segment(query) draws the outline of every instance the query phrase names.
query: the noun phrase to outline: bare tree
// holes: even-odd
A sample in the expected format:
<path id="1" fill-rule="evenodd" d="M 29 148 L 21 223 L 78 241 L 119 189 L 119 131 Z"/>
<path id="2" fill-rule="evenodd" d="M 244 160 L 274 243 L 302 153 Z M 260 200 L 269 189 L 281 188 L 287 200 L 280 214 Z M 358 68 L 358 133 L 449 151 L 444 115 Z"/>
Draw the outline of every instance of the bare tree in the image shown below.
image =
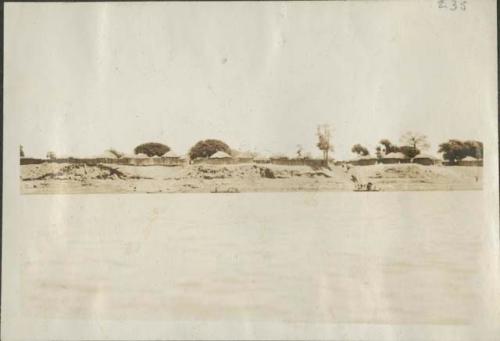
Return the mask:
<path id="1" fill-rule="evenodd" d="M 403 146 L 407 146 L 411 147 L 415 150 L 425 150 L 429 149 L 430 146 L 427 140 L 427 136 L 419 133 L 409 131 L 402 135 L 400 139 L 400 144 Z"/>
<path id="2" fill-rule="evenodd" d="M 323 157 L 324 161 L 326 167 L 328 167 L 329 153 L 331 151 L 333 152 L 334 148 L 332 143 L 331 140 L 331 135 L 332 135 L 330 126 L 326 124 L 321 124 L 323 125 L 318 125 L 317 130 L 318 141 L 317 146 L 323 153 Z"/>

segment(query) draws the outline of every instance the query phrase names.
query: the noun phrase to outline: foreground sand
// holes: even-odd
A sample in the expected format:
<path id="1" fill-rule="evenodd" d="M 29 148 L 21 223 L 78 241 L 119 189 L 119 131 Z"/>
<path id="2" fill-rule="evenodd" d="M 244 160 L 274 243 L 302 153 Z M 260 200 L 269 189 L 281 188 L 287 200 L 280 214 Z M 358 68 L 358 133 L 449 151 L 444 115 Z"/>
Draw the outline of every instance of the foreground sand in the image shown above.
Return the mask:
<path id="1" fill-rule="evenodd" d="M 124 193 L 128 192 L 165 193 L 209 192 L 214 193 L 304 191 L 352 191 L 354 186 L 351 180 L 353 175 L 363 183 L 371 182 L 382 191 L 457 190 L 482 190 L 482 167 L 463 167 L 423 166 L 415 164 L 362 166 L 352 167 L 349 171 L 339 166 L 329 169 L 315 169 L 305 166 L 289 166 L 246 164 L 234 165 L 194 165 L 167 167 L 159 166 L 133 166 L 107 165 L 87 166 L 83 165 L 46 163 L 38 165 L 21 165 L 21 192 L 26 194 L 77 193 Z"/>

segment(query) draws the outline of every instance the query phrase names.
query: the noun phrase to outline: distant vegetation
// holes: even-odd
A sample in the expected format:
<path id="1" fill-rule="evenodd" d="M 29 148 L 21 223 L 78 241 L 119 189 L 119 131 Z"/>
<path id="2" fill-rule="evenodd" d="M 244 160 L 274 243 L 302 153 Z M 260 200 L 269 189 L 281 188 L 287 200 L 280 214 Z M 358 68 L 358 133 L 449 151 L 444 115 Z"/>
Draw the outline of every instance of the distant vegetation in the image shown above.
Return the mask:
<path id="1" fill-rule="evenodd" d="M 351 150 L 352 152 L 361 156 L 367 156 L 370 154 L 369 150 L 365 147 L 359 144 L 355 144 L 352 148 Z"/>
<path id="2" fill-rule="evenodd" d="M 398 146 L 393 144 L 390 140 L 386 139 L 383 139 L 379 141 L 379 144 L 382 146 L 377 147 L 377 152 L 379 152 L 380 151 L 383 155 L 383 153 L 387 154 L 392 153 L 399 152 L 399 148 Z"/>
<path id="3" fill-rule="evenodd" d="M 52 160 L 57 158 L 56 154 L 54 152 L 50 151 L 49 152 L 48 151 L 46 155 L 47 159 L 48 159 Z"/>
<path id="4" fill-rule="evenodd" d="M 412 158 L 419 154 L 423 151 L 429 149 L 430 146 L 427 140 L 427 136 L 425 135 L 413 132 L 407 132 L 401 136 L 400 140 L 401 146 L 399 151 L 409 158 Z"/>
<path id="5" fill-rule="evenodd" d="M 470 140 L 466 141 L 462 141 L 454 139 L 445 142 L 440 144 L 438 152 L 443 153 L 443 158 L 448 161 L 452 163 L 459 161 L 468 156 L 473 157 L 479 159 L 483 159 L 483 143 L 479 141 Z"/>
<path id="6" fill-rule="evenodd" d="M 137 154 L 144 154 L 148 156 L 148 157 L 157 156 L 162 156 L 168 152 L 170 151 L 170 147 L 166 145 L 159 143 L 152 142 L 148 143 L 145 143 L 138 146 L 134 149 L 134 153 Z"/>
<path id="7" fill-rule="evenodd" d="M 329 153 L 331 150 L 333 153 L 334 147 L 331 141 L 331 129 L 329 125 L 323 124 L 324 125 L 319 125 L 317 129 L 317 134 L 318 140 L 317 147 L 322 151 L 323 155 L 323 159 L 326 167 L 328 167 Z"/>
<path id="8" fill-rule="evenodd" d="M 413 132 L 407 132 L 401 136 L 400 141 L 400 146 L 393 144 L 389 139 L 383 139 L 379 141 L 379 145 L 376 150 L 376 154 L 378 158 L 382 158 L 384 154 L 395 153 L 399 152 L 403 154 L 408 158 L 412 158 L 419 154 L 424 150 L 426 150 L 429 148 L 429 144 L 425 135 Z"/>
<path id="9" fill-rule="evenodd" d="M 384 158 L 384 156 L 393 153 L 401 153 L 408 159 L 412 159 L 430 147 L 427 136 L 416 132 L 406 132 L 399 140 L 399 145 L 392 143 L 389 139 L 385 138 L 381 139 L 375 149 L 375 155 L 379 160 Z M 469 140 L 463 141 L 456 139 L 451 139 L 446 142 L 440 144 L 437 152 L 443 154 L 443 159 L 448 161 L 452 165 L 467 157 L 472 157 L 478 159 L 483 159 L 483 143 L 475 140 Z M 219 151 L 224 152 L 236 158 L 254 158 L 260 155 L 253 151 L 242 152 L 237 150 L 232 150 L 225 142 L 215 139 L 199 140 L 195 145 L 190 148 L 188 155 L 191 160 L 199 158 L 208 158 Z M 335 150 L 332 141 L 332 130 L 329 125 L 323 124 L 317 126 L 317 141 L 316 145 L 323 155 L 324 166 L 328 168 L 329 162 L 329 154 Z M 144 154 L 149 157 L 158 156 L 163 156 L 172 149 L 168 146 L 162 143 L 150 142 L 136 146 L 134 150 L 134 154 Z M 358 143 L 351 146 L 351 152 L 360 156 L 370 156 L 370 149 Z M 303 145 L 297 144 L 295 153 L 297 159 L 311 158 L 311 153 L 304 151 Z M 106 152 L 113 155 L 117 158 L 122 158 L 124 154 L 110 147 Z M 57 158 L 56 154 L 50 150 L 46 155 L 47 159 L 53 160 Z M 25 158 L 25 154 L 22 144 L 19 147 L 20 158 Z M 282 158 L 287 158 L 284 154 Z"/>
<path id="10" fill-rule="evenodd" d="M 231 148 L 224 142 L 219 140 L 213 139 L 203 140 L 198 142 L 190 149 L 189 154 L 190 159 L 202 158 L 206 158 L 211 156 L 217 152 L 220 151 L 224 152 L 230 155 L 232 154 Z"/>

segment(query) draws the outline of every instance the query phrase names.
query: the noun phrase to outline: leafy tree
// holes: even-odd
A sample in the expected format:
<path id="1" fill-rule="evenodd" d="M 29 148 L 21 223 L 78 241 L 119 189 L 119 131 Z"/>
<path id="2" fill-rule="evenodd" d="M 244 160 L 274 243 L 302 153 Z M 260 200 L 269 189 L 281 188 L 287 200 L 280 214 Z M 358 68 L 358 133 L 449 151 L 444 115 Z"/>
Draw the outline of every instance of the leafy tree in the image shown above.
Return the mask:
<path id="1" fill-rule="evenodd" d="M 23 147 L 24 146 L 20 145 L 20 156 L 21 158 L 25 157 L 25 153 L 24 152 Z"/>
<path id="2" fill-rule="evenodd" d="M 359 144 L 355 144 L 352 148 L 351 150 L 352 152 L 361 156 L 366 156 L 370 154 L 367 148 Z"/>
<path id="3" fill-rule="evenodd" d="M 138 146 L 134 149 L 134 153 L 137 154 L 145 154 L 149 157 L 156 156 L 161 156 L 165 154 L 170 151 L 170 147 L 161 143 L 149 142 L 150 143 L 145 143 Z"/>
<path id="4" fill-rule="evenodd" d="M 317 133 L 318 139 L 317 147 L 323 152 L 323 156 L 324 162 L 326 167 L 328 167 L 329 152 L 334 150 L 333 143 L 332 145 L 331 138 L 331 130 L 329 126 L 325 124 L 323 125 L 319 125 L 317 129 Z"/>
<path id="5" fill-rule="evenodd" d="M 222 141 L 215 139 L 208 139 L 204 140 L 198 142 L 190 149 L 189 154 L 190 159 L 202 158 L 206 158 L 211 156 L 217 152 L 222 151 L 232 156 L 232 150 L 227 144 Z"/>
<path id="6" fill-rule="evenodd" d="M 56 154 L 52 151 L 48 151 L 46 155 L 47 159 L 53 160 L 57 158 Z"/>
<path id="7" fill-rule="evenodd" d="M 412 147 L 413 150 L 425 150 L 429 149 L 430 146 L 427 140 L 427 136 L 425 135 L 413 132 L 410 131 L 402 135 L 400 139 L 400 144 L 403 146 L 407 146 Z"/>
<path id="8" fill-rule="evenodd" d="M 438 152 L 443 153 L 443 158 L 451 162 L 451 163 L 455 163 L 468 156 L 480 159 L 484 158 L 483 157 L 483 143 L 479 141 L 475 141 L 471 140 L 467 141 L 463 141 L 452 139 L 447 142 L 440 143 Z"/>
<path id="9" fill-rule="evenodd" d="M 482 159 L 483 157 L 483 143 L 479 141 L 475 141 L 469 140 L 464 142 L 464 145 L 465 151 L 467 155 L 478 159 Z"/>
<path id="10" fill-rule="evenodd" d="M 412 146 L 405 146 L 407 145 L 399 147 L 399 151 L 404 154 L 407 158 L 413 158 L 417 155 L 420 154 L 420 150 Z"/>
<path id="11" fill-rule="evenodd" d="M 386 139 L 383 139 L 379 141 L 379 144 L 383 146 L 385 150 L 385 154 L 393 153 L 398 152 L 400 151 L 398 146 L 393 144 L 392 143 L 390 140 Z M 381 151 L 382 153 L 382 150 Z"/>
<path id="12" fill-rule="evenodd" d="M 467 156 L 465 147 L 463 141 L 457 140 L 452 139 L 447 142 L 443 143 L 442 142 L 439 146 L 438 152 L 443 153 L 443 158 L 453 163 L 454 163 L 466 157 Z"/>

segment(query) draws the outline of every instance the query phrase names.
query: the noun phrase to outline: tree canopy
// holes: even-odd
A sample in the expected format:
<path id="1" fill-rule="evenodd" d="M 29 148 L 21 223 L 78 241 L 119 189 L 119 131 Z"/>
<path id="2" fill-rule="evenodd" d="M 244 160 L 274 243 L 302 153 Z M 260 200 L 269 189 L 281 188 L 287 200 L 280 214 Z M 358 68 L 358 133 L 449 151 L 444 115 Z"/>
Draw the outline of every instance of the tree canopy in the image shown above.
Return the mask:
<path id="1" fill-rule="evenodd" d="M 360 144 L 355 144 L 352 148 L 351 150 L 352 152 L 361 156 L 366 156 L 370 154 L 368 149 Z"/>
<path id="2" fill-rule="evenodd" d="M 404 154 L 408 158 L 412 158 L 419 154 L 420 154 L 421 150 L 425 150 L 429 148 L 429 145 L 427 141 L 427 136 L 417 133 L 411 132 L 407 132 L 401 136 L 400 141 L 400 146 L 393 144 L 389 139 L 383 139 L 378 142 L 385 150 L 385 154 L 401 152 L 400 153 Z M 382 148 L 377 146 L 377 155 L 379 158 L 382 157 Z"/>
<path id="3" fill-rule="evenodd" d="M 464 142 L 464 147 L 466 151 L 467 156 L 470 156 L 479 159 L 483 159 L 483 143 L 479 141 L 471 140 L 469 140 Z"/>
<path id="4" fill-rule="evenodd" d="M 383 139 L 379 141 L 379 144 L 383 146 L 385 150 L 385 154 L 393 153 L 395 152 L 399 152 L 399 148 L 398 146 L 393 144 L 390 140 L 386 139 Z"/>
<path id="5" fill-rule="evenodd" d="M 456 139 L 452 139 L 447 142 L 440 143 L 438 152 L 443 153 L 443 158 L 453 163 L 459 161 L 468 156 L 470 156 L 479 159 L 483 159 L 483 143 L 479 141 L 467 140 L 469 141 L 461 141 Z"/>
<path id="6" fill-rule="evenodd" d="M 230 147 L 224 142 L 216 139 L 205 139 L 207 140 L 202 140 L 198 142 L 190 149 L 189 154 L 190 159 L 202 158 L 206 158 L 211 156 L 217 152 L 222 151 L 232 156 L 232 151 Z"/>
<path id="7" fill-rule="evenodd" d="M 150 143 L 145 143 L 137 146 L 134 150 L 135 155 L 136 154 L 145 154 L 149 157 L 156 156 L 162 156 L 168 152 L 170 151 L 170 147 L 166 145 L 160 143 L 152 142 L 148 142 Z"/>
<path id="8" fill-rule="evenodd" d="M 399 148 L 399 152 L 401 152 L 403 154 L 408 158 L 413 158 L 417 155 L 420 154 L 420 150 L 417 148 L 413 146 L 410 146 L 406 145 L 404 146 L 400 146 Z"/>

